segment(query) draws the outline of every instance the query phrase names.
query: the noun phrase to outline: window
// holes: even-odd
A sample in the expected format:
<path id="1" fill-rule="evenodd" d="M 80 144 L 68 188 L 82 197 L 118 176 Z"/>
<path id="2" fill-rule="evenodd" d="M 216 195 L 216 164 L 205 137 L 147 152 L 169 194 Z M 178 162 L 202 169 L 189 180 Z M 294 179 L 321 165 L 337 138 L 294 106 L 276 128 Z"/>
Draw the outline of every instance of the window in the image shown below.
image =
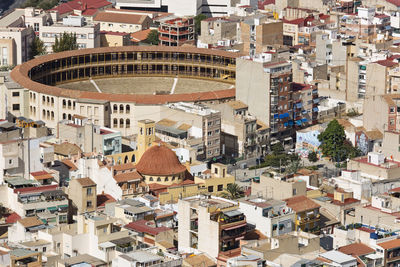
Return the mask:
<path id="1" fill-rule="evenodd" d="M 13 104 L 12 107 L 13 110 L 15 111 L 20 110 L 20 104 Z"/>
<path id="2" fill-rule="evenodd" d="M 92 188 L 87 188 L 87 194 L 88 196 L 92 195 Z"/>
<path id="3" fill-rule="evenodd" d="M 149 181 L 153 181 L 153 177 L 151 177 L 150 176 Z"/>
<path id="4" fill-rule="evenodd" d="M 126 113 L 129 114 L 130 112 L 130 105 L 126 105 Z"/>
<path id="5" fill-rule="evenodd" d="M 124 111 L 124 107 L 121 103 L 119 110 L 120 108 L 120 113 L 123 113 Z"/>
<path id="6" fill-rule="evenodd" d="M 208 136 L 212 136 L 212 131 L 208 131 Z"/>
<path id="7" fill-rule="evenodd" d="M 11 165 L 13 162 L 13 160 L 11 158 L 8 163 Z"/>
<path id="8" fill-rule="evenodd" d="M 158 182 L 161 182 L 161 178 L 159 176 L 157 179 Z"/>
<path id="9" fill-rule="evenodd" d="M 217 191 L 221 192 L 219 191 L 223 191 L 223 186 L 221 183 L 219 186 L 218 184 Z"/>
<path id="10" fill-rule="evenodd" d="M 121 118 L 120 121 L 120 128 L 123 128 L 124 126 L 124 119 Z"/>
<path id="11" fill-rule="evenodd" d="M 213 186 L 208 186 L 208 192 L 211 193 L 213 192 Z"/>
<path id="12" fill-rule="evenodd" d="M 2 50 L 2 65 L 8 65 L 8 49 L 7 47 L 3 47 Z"/>
<path id="13" fill-rule="evenodd" d="M 118 107 L 115 103 L 113 106 L 113 111 L 116 112 L 118 111 Z"/>
<path id="14" fill-rule="evenodd" d="M 395 107 L 390 107 L 390 113 L 394 113 L 395 111 Z"/>
<path id="15" fill-rule="evenodd" d="M 165 182 L 168 182 L 169 180 L 167 176 L 165 179 Z"/>
<path id="16" fill-rule="evenodd" d="M 393 125 L 395 124 L 395 120 L 394 119 L 390 119 L 390 125 L 394 126 Z"/>
<path id="17" fill-rule="evenodd" d="M 126 128 L 130 128 L 130 119 L 126 119 Z"/>
<path id="18" fill-rule="evenodd" d="M 293 191 L 293 195 L 294 197 L 297 193 L 297 189 L 294 188 Z"/>
<path id="19" fill-rule="evenodd" d="M 86 207 L 92 207 L 92 201 L 87 201 L 87 203 Z"/>
<path id="20" fill-rule="evenodd" d="M 12 95 L 13 97 L 17 97 L 21 94 L 18 92 L 13 92 Z"/>
<path id="21" fill-rule="evenodd" d="M 118 127 L 118 121 L 115 117 L 113 120 L 113 127 L 116 128 Z"/>
<path id="22" fill-rule="evenodd" d="M 39 23 L 34 23 L 34 31 L 37 32 L 39 31 Z"/>

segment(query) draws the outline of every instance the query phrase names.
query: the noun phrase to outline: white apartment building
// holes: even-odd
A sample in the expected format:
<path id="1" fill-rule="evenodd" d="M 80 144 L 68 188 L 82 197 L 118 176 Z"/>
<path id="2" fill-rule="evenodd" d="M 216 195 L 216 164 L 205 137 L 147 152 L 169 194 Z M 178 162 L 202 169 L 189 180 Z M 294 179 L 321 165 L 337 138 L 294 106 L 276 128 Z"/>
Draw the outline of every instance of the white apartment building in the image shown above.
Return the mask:
<path id="1" fill-rule="evenodd" d="M 256 229 L 269 238 L 281 235 L 288 233 L 292 231 L 295 220 L 295 213 L 292 209 L 287 206 L 285 201 L 272 199 L 266 200 L 262 198 L 252 197 L 254 198 L 239 200 L 239 208 L 247 218 L 247 223 L 255 225 Z"/>
<path id="2" fill-rule="evenodd" d="M 95 48 L 100 46 L 100 37 L 99 33 L 100 29 L 100 24 L 86 23 L 84 17 L 78 16 L 71 16 L 64 18 L 61 22 L 57 22 L 49 26 L 44 26 L 40 27 L 39 35 L 45 45 L 48 52 L 52 52 L 52 46 L 54 45 L 56 37 L 60 38 L 63 33 L 69 33 L 76 34 L 78 47 L 80 49 L 91 48 Z"/>

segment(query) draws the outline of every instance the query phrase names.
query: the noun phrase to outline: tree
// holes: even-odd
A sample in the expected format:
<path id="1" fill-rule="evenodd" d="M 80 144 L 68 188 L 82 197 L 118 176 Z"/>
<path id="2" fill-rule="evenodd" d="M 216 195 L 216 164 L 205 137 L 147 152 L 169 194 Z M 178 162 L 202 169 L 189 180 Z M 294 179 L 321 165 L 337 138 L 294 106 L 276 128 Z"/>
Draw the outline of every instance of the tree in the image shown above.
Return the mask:
<path id="1" fill-rule="evenodd" d="M 346 149 L 344 145 L 346 138 L 343 126 L 339 124 L 339 122 L 334 118 L 328 125 L 324 132 L 319 134 L 318 138 L 321 143 L 320 147 L 323 154 L 330 157 L 334 161 L 342 161 L 346 159 L 347 153 Z"/>
<path id="2" fill-rule="evenodd" d="M 271 146 L 271 149 L 274 155 L 278 155 L 284 153 L 284 149 L 283 145 L 279 142 L 280 143 L 277 143 Z"/>
<path id="3" fill-rule="evenodd" d="M 289 174 L 293 174 L 295 173 L 300 169 L 302 168 L 300 159 L 291 161 L 290 162 L 285 171 L 287 171 L 285 172 Z"/>
<path id="4" fill-rule="evenodd" d="M 207 18 L 207 16 L 203 14 L 200 14 L 194 17 L 195 29 L 195 34 L 198 35 L 201 33 L 201 21 Z"/>
<path id="5" fill-rule="evenodd" d="M 353 147 L 353 146 L 346 138 L 343 126 L 340 125 L 336 119 L 331 121 L 325 131 L 320 134 L 318 138 L 321 143 L 320 148 L 322 149 L 322 153 L 327 156 L 331 157 L 332 161 L 340 162 L 350 158 L 350 159 L 361 155 L 361 151 L 357 148 Z"/>
<path id="6" fill-rule="evenodd" d="M 59 0 L 28 0 L 21 5 L 22 8 L 31 7 L 35 7 L 41 9 L 48 10 L 56 6 L 59 2 Z"/>
<path id="7" fill-rule="evenodd" d="M 232 200 L 240 198 L 244 196 L 244 191 L 242 187 L 235 183 L 231 184 L 228 184 L 227 187 L 224 192 L 220 193 L 223 198 L 231 199 Z"/>
<path id="8" fill-rule="evenodd" d="M 42 55 L 46 54 L 46 49 L 44 45 L 44 42 L 37 37 L 35 37 L 31 45 L 31 50 L 30 57 L 32 60 L 35 56 Z"/>
<path id="9" fill-rule="evenodd" d="M 57 36 L 56 35 L 55 43 L 52 48 L 54 53 L 65 51 L 74 50 L 78 49 L 76 34 L 68 33 L 64 32 L 60 38 L 59 40 Z"/>
<path id="10" fill-rule="evenodd" d="M 314 163 L 318 161 L 318 157 L 316 152 L 312 151 L 314 152 L 310 152 L 308 155 L 308 159 L 309 161 Z"/>
<path id="11" fill-rule="evenodd" d="M 159 43 L 159 32 L 156 30 L 151 30 L 148 34 L 147 39 L 146 37 L 146 42 L 152 45 L 158 45 Z"/>

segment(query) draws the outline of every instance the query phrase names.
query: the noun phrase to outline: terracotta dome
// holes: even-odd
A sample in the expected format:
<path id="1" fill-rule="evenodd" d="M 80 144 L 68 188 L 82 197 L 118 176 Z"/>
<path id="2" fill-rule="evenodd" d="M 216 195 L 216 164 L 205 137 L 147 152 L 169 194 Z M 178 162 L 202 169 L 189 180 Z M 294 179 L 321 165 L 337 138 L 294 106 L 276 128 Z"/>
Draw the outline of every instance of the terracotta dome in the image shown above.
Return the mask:
<path id="1" fill-rule="evenodd" d="M 183 173 L 187 168 L 181 164 L 179 160 L 174 151 L 162 145 L 151 146 L 148 150 L 147 149 L 136 166 L 136 170 L 143 175 L 151 175 L 168 176 Z"/>

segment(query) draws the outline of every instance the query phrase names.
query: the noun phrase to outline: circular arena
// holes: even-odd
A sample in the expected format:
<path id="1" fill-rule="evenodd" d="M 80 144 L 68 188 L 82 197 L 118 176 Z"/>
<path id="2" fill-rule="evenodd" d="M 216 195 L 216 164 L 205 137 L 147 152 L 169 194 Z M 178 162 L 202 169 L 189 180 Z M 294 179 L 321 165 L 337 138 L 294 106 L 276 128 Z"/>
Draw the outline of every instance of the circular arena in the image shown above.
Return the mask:
<path id="1" fill-rule="evenodd" d="M 229 100 L 235 98 L 235 82 L 236 60 L 239 54 L 230 52 L 185 47 L 137 46 L 123 47 L 101 48 L 77 50 L 41 56 L 15 67 L 11 73 L 11 78 L 23 88 L 26 95 L 20 103 L 20 112 L 14 112 L 14 116 L 29 116 L 32 120 L 43 120 L 49 128 L 57 128 L 58 122 L 64 120 L 72 120 L 78 115 L 88 118 L 97 125 L 113 128 L 120 131 L 124 135 L 134 134 L 137 120 L 150 119 L 149 115 L 157 114 L 156 110 L 163 104 L 178 102 L 214 103 Z"/>
<path id="2" fill-rule="evenodd" d="M 187 47 L 134 46 L 126 47 L 113 47 L 77 50 L 42 56 L 17 66 L 11 73 L 12 79 L 25 88 L 33 92 L 60 97 L 67 97 L 79 99 L 93 99 L 98 100 L 131 102 L 139 104 L 159 104 L 183 101 L 204 101 L 234 97 L 235 70 L 237 53 L 215 50 L 202 49 Z"/>

